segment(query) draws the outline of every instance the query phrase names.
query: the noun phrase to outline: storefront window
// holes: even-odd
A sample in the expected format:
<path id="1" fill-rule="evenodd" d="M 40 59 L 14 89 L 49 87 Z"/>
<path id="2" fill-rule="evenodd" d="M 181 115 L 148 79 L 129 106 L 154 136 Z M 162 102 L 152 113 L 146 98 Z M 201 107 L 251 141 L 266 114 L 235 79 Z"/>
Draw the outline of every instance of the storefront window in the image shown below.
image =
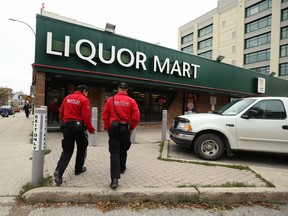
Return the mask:
<path id="1" fill-rule="evenodd" d="M 140 111 L 141 117 L 141 121 L 146 122 L 154 122 L 161 121 L 162 119 L 162 111 L 168 108 L 168 100 L 172 99 L 168 97 L 168 95 L 163 94 L 159 93 L 141 92 L 138 93 L 134 93 L 135 99 L 137 101 Z"/>
<path id="2" fill-rule="evenodd" d="M 172 92 L 166 93 L 168 92 L 156 91 L 150 91 L 143 89 L 130 89 L 129 87 L 128 94 L 129 96 L 135 99 L 139 107 L 140 113 L 140 121 L 143 122 L 161 122 L 162 120 L 162 112 L 163 110 L 167 110 L 172 100 L 174 94 Z M 118 92 L 114 90 L 114 91 L 106 93 L 106 99 L 112 96 Z"/>
<path id="3" fill-rule="evenodd" d="M 61 86 L 54 85 L 49 85 L 47 89 L 46 90 L 46 96 L 45 103 L 48 109 L 48 117 L 47 115 L 48 124 L 59 124 L 61 121 L 59 114 L 59 110 L 63 100 L 65 96 L 65 88 Z"/>
<path id="4" fill-rule="evenodd" d="M 196 101 L 197 95 L 192 93 L 185 93 L 184 96 L 184 109 L 183 114 L 189 114 L 196 113 L 197 111 L 197 106 Z"/>

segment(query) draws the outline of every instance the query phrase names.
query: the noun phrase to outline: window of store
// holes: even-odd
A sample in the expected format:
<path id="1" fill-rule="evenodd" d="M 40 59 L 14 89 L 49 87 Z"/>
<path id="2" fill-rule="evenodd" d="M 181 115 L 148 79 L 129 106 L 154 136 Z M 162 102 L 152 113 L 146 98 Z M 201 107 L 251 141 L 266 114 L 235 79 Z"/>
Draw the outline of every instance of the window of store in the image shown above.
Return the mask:
<path id="1" fill-rule="evenodd" d="M 197 113 L 197 95 L 189 92 L 185 92 L 187 93 L 184 93 L 184 102 L 183 106 L 184 110 L 183 109 L 183 114 L 188 114 Z"/>
<path id="2" fill-rule="evenodd" d="M 141 116 L 141 120 L 139 121 L 146 122 L 158 122 L 162 120 L 162 112 L 163 110 L 167 110 L 172 98 L 167 93 L 155 92 L 149 92 L 141 91 L 139 92 L 133 92 L 134 97 L 139 107 Z"/>
<path id="3" fill-rule="evenodd" d="M 59 110 L 61 106 L 62 102 L 66 95 L 65 88 L 65 87 L 58 83 L 49 83 L 46 88 L 45 103 L 48 109 L 47 116 L 48 124 L 51 125 L 51 124 L 54 125 L 54 124 L 58 125 L 61 121 L 59 114 Z"/>
<path id="4" fill-rule="evenodd" d="M 140 112 L 140 121 L 143 122 L 161 122 L 162 120 L 162 112 L 163 110 L 167 110 L 174 96 L 175 95 L 171 92 L 164 92 L 160 90 L 158 91 L 149 91 L 145 89 L 129 88 L 128 93 L 129 96 L 135 99 L 138 105 Z M 116 94 L 117 90 L 110 90 L 106 92 L 106 99 Z"/>

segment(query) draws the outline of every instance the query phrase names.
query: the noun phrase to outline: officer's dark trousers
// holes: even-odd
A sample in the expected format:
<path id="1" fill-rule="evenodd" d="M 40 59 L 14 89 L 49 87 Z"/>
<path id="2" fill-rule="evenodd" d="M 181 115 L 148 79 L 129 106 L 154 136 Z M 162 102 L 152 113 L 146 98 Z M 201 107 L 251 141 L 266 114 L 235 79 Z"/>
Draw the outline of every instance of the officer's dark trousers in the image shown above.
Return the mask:
<path id="1" fill-rule="evenodd" d="M 62 153 L 56 167 L 55 171 L 59 171 L 61 175 L 62 176 L 69 163 L 74 151 L 75 142 L 76 142 L 77 148 L 75 167 L 75 172 L 81 172 L 83 166 L 86 158 L 86 155 L 88 143 L 88 136 L 86 132 L 87 131 L 76 131 L 73 129 L 65 128 L 63 133 L 62 148 Z"/>
<path id="2" fill-rule="evenodd" d="M 120 179 L 120 170 L 124 170 L 126 166 L 127 155 L 127 151 L 128 151 L 131 145 L 130 138 L 130 130 L 129 130 L 125 132 L 121 132 L 120 133 L 119 128 L 116 128 L 110 127 L 108 131 L 109 137 L 109 142 L 110 162 L 110 170 L 111 180 L 115 179 Z"/>

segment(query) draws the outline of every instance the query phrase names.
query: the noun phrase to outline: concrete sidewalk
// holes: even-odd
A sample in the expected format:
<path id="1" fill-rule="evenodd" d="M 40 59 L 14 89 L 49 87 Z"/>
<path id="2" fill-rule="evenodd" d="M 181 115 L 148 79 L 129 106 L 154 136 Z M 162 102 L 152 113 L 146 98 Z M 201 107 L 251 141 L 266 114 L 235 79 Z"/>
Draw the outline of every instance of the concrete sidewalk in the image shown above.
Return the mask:
<path id="1" fill-rule="evenodd" d="M 32 126 L 32 122 L 33 116 L 26 120 L 25 112 L 15 113 L 15 117 L 11 116 L 4 118 L 0 117 L 0 176 L 1 174 L 0 183 L 0 197 L 14 197 L 18 195 L 23 185 L 30 181 L 31 181 L 31 177 L 32 163 L 31 159 L 32 155 L 32 146 L 31 142 Z"/>
<path id="2" fill-rule="evenodd" d="M 132 145 L 128 153 L 127 170 L 121 177 L 118 188 L 114 190 L 110 189 L 108 137 L 106 132 L 97 134 L 97 143 L 96 147 L 89 146 L 86 163 L 87 171 L 79 176 L 74 176 L 75 151 L 71 161 L 63 177 L 64 182 L 59 188 L 53 183 L 47 187 L 33 189 L 25 193 L 23 198 L 32 202 L 52 202 L 65 201 L 78 202 L 117 201 L 125 202 L 149 200 L 154 201 L 161 201 L 222 202 L 275 201 L 283 202 L 288 201 L 288 166 L 286 161 L 279 166 L 274 166 L 270 163 L 262 164 L 246 161 L 240 162 L 249 167 L 253 170 L 242 170 L 219 166 L 215 164 L 234 165 L 234 158 L 215 162 L 214 166 L 202 165 L 198 162 L 208 162 L 199 160 L 190 153 L 171 142 L 166 140 L 161 153 L 161 129 L 136 129 L 136 143 Z M 14 117 L 0 118 L 0 160 L 1 164 L 0 193 L 0 198 L 12 198 L 16 197 L 24 184 L 31 182 L 32 168 L 32 147 L 31 138 L 33 116 L 26 120 L 24 113 L 17 113 Z M 61 145 L 62 133 L 47 133 L 47 143 L 52 152 L 44 157 L 44 177 L 52 176 L 62 150 Z M 219 187 L 228 183 L 241 183 L 249 187 Z M 274 184 L 275 188 L 266 188 L 266 182 L 256 176 L 261 175 L 265 180 Z"/>
<path id="3" fill-rule="evenodd" d="M 86 162 L 87 172 L 77 176 L 74 175 L 75 151 L 71 160 L 63 176 L 63 184 L 59 187 L 55 186 L 55 182 L 50 187 L 37 188 L 27 192 L 23 196 L 27 201 L 36 202 L 79 202 L 116 201 L 126 202 L 135 201 L 159 201 L 172 202 L 176 201 L 207 202 L 225 202 L 276 201 L 283 202 L 288 201 L 288 194 L 287 179 L 282 183 L 275 182 L 269 179 L 269 175 L 265 175 L 265 180 L 272 182 L 277 188 L 268 188 L 266 183 L 263 179 L 258 178 L 256 174 L 262 175 L 261 173 L 249 170 L 243 170 L 225 167 L 226 166 L 210 166 L 193 163 L 187 159 L 186 162 L 180 162 L 179 154 L 176 151 L 175 144 L 167 140 L 164 144 L 163 151 L 160 153 L 161 135 L 161 129 L 136 129 L 136 143 L 132 145 L 128 153 L 127 169 L 119 181 L 119 187 L 115 190 L 110 189 L 109 185 L 110 183 L 108 141 L 108 137 L 106 132 L 98 133 L 96 147 L 89 146 Z M 45 156 L 44 169 L 44 177 L 48 176 L 52 176 L 62 150 L 61 145 L 62 134 L 56 132 L 47 134 L 48 144 L 48 149 L 51 149 L 51 153 Z M 249 187 L 221 187 L 221 185 L 226 185 L 229 183 L 241 183 Z M 283 176 L 288 176 L 287 169 Z M 199 160 L 193 160 L 193 162 L 199 162 Z"/>

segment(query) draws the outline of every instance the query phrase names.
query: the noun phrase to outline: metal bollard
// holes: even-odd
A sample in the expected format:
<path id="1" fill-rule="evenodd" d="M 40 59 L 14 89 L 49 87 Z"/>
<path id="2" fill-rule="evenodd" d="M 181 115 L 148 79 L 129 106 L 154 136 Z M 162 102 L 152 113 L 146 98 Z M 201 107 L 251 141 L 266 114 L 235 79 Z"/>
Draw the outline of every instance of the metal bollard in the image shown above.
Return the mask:
<path id="1" fill-rule="evenodd" d="M 132 132 L 132 133 L 130 137 L 130 142 L 133 144 L 137 143 L 136 142 L 136 127 Z"/>
<path id="2" fill-rule="evenodd" d="M 44 160 L 44 155 L 46 147 L 47 123 L 47 109 L 43 108 L 36 108 L 35 110 L 34 117 L 33 138 L 33 146 L 32 167 L 32 178 L 31 182 L 33 185 L 37 185 L 43 178 Z"/>
<path id="3" fill-rule="evenodd" d="M 92 115 L 91 119 L 93 127 L 96 129 L 95 134 L 90 134 L 89 137 L 90 142 L 91 146 L 95 147 L 97 143 L 97 129 L 98 113 L 98 108 L 96 107 L 92 107 Z"/>
<path id="4" fill-rule="evenodd" d="M 162 113 L 162 134 L 161 138 L 162 136 L 161 140 L 163 140 L 161 141 L 166 140 L 167 126 L 167 110 L 163 110 Z"/>

